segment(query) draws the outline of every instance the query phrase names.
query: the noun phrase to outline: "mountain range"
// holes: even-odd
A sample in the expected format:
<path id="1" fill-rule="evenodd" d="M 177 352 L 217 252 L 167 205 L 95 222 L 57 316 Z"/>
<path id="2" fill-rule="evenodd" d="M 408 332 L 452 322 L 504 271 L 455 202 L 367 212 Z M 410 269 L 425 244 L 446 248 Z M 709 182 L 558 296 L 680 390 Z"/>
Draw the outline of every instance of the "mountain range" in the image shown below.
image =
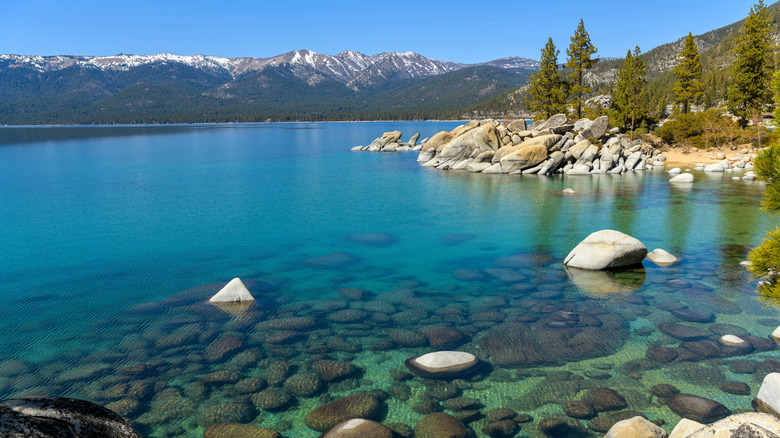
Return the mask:
<path id="1" fill-rule="evenodd" d="M 464 64 L 434 60 L 412 52 L 385 52 L 369 56 L 355 51 L 345 51 L 333 56 L 300 49 L 269 58 L 229 58 L 199 55 L 183 56 L 173 54 L 94 56 L 40 56 L 0 55 L 0 124 L 211 122 L 282 120 L 308 120 L 449 117 L 476 102 L 488 99 L 528 82 L 528 74 L 538 69 L 538 61 L 524 58 L 511 57 L 480 64 Z"/>

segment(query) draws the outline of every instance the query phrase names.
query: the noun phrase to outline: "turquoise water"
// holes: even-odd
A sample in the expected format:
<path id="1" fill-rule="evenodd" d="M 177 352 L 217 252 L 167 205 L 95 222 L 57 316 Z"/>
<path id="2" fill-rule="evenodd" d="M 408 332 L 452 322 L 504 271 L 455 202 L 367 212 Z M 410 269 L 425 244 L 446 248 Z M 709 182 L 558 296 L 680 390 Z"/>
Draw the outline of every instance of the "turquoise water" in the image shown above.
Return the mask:
<path id="1" fill-rule="evenodd" d="M 349 152 L 391 129 L 426 137 L 458 125 L 450 122 L 409 122 L 0 129 L 0 283 L 4 298 L 0 304 L 0 396 L 6 398 L 34 394 L 54 394 L 84 398 L 115 408 L 147 436 L 202 436 L 204 425 L 229 420 L 276 428 L 286 436 L 318 436 L 301 421 L 308 411 L 329 399 L 360 391 L 393 389 L 377 420 L 413 426 L 422 415 L 413 408 L 430 397 L 431 383 L 418 378 L 396 383 L 389 369 L 404 370 L 403 360 L 432 350 L 429 345 L 415 344 L 428 325 L 458 328 L 466 337 L 453 348 L 472 351 L 493 368 L 461 384 L 457 395 L 480 400 L 483 412 L 503 406 L 533 417 L 519 435 L 539 436 L 536 424 L 544 417 L 559 417 L 588 432 L 588 421 L 567 417 L 560 400 L 579 400 L 593 387 L 610 387 L 625 397 L 629 408 L 673 427 L 679 418 L 649 391 L 654 384 L 670 383 L 684 391 L 718 400 L 734 411 L 749 409 L 767 365 L 748 373 L 733 373 L 734 361 L 771 362 L 777 353 L 758 351 L 739 356 L 687 346 L 700 353 L 665 364 L 646 359 L 645 351 L 652 346 L 686 347 L 657 328 L 668 321 L 703 329 L 716 341 L 725 322 L 764 339 L 780 322 L 776 309 L 764 309 L 739 262 L 777 220 L 759 211 L 761 183 L 730 180 L 732 175 L 699 175 L 691 188 L 671 186 L 663 172 L 573 178 L 467 174 L 419 167 L 414 153 Z M 566 273 L 561 263 L 569 250 L 592 231 L 613 227 L 681 257 L 681 263 L 663 269 L 645 261 L 644 268 L 595 279 Z M 363 375 L 332 383 L 277 410 L 258 409 L 241 381 L 266 376 L 278 360 L 288 362 L 294 372 L 313 374 L 311 362 L 325 357 L 358 365 Z M 204 303 L 220 286 L 234 277 L 242 278 L 259 302 L 237 317 Z M 313 317 L 317 325 L 304 329 L 271 329 L 266 322 L 295 316 Z M 685 322 L 669 311 L 681 306 L 713 312 L 712 322 Z M 559 310 L 598 316 L 600 324 L 549 324 L 564 319 Z M 752 395 L 733 395 L 717 388 L 722 379 L 748 382 Z M 242 417 L 214 413 L 221 404 L 242 405 Z M 618 284 L 624 293 L 603 294 L 592 290 L 595 285 Z M 346 308 L 361 311 L 344 321 L 330 316 Z M 469 426 L 481 437 L 486 419 L 475 417 Z M 228 370 L 235 374 L 215 384 L 209 374 Z M 338 291 L 344 287 L 367 291 L 362 296 Z M 568 186 L 578 192 L 570 197 L 559 193 Z M 405 384 L 411 396 L 396 396 Z"/>

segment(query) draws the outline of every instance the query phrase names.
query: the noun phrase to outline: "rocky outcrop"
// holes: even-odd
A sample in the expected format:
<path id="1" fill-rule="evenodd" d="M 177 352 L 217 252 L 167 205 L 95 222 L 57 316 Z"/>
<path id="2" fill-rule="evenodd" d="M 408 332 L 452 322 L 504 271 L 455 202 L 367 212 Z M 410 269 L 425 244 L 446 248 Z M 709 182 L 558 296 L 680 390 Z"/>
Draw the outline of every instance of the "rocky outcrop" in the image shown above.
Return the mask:
<path id="1" fill-rule="evenodd" d="M 386 132 L 367 146 L 356 146 L 350 150 L 357 151 L 388 152 L 408 151 L 412 150 L 419 151 L 423 148 L 423 143 L 417 144 L 420 134 L 418 133 L 413 136 L 412 137 L 409 142 L 402 142 L 401 139 L 402 133 L 399 131 L 393 131 L 391 132 Z"/>
<path id="2" fill-rule="evenodd" d="M 112 411 L 90 402 L 67 398 L 55 398 L 42 397 L 38 398 L 29 398 L 13 399 L 0 402 L 0 436 L 12 438 L 139 438 L 128 422 Z"/>
<path id="3" fill-rule="evenodd" d="M 632 141 L 620 134 L 613 134 L 614 130 L 609 130 L 608 117 L 603 116 L 594 120 L 584 119 L 575 122 L 569 121 L 564 114 L 558 114 L 546 120 L 534 122 L 529 127 L 524 120 L 516 120 L 507 124 L 490 119 L 471 121 L 452 130 L 439 132 L 423 145 L 418 144 L 413 149 L 421 151 L 417 159 L 424 167 L 435 167 L 442 170 L 462 170 L 475 173 L 496 174 L 532 174 L 549 175 L 554 173 L 571 175 L 610 174 L 646 170 L 655 162 L 663 166 L 660 152 L 651 145 L 638 140 Z M 408 150 L 410 144 L 400 143 L 400 132 L 394 131 L 384 134 L 366 147 L 357 146 L 352 150 L 390 151 Z"/>

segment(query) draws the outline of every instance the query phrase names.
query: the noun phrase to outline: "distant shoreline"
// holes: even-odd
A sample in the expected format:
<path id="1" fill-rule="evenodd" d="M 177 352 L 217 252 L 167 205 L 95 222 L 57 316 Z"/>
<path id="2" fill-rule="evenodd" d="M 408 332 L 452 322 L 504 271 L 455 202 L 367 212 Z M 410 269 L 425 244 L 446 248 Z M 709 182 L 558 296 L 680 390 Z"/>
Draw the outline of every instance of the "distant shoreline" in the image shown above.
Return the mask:
<path id="1" fill-rule="evenodd" d="M 63 128 L 72 127 L 154 127 L 158 126 L 162 127 L 169 126 L 209 126 L 232 125 L 257 125 L 261 124 L 265 125 L 276 124 L 304 124 L 327 123 L 398 123 L 421 122 L 469 122 L 465 119 L 454 119 L 450 120 L 442 119 L 429 119 L 427 120 L 364 120 L 356 121 L 346 120 L 324 121 L 288 121 L 266 122 L 209 122 L 187 123 L 162 123 L 140 124 L 66 124 L 44 125 L 0 125 L 0 129 L 7 128 L 55 128 L 59 127 Z"/>

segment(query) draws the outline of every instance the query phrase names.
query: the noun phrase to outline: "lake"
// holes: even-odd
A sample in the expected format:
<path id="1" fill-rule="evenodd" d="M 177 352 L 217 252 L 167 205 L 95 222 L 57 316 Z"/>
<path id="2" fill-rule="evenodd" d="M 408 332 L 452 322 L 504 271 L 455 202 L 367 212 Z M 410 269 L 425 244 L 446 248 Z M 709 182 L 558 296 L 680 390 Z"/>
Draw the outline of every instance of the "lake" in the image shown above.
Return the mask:
<path id="1" fill-rule="evenodd" d="M 671 186 L 664 171 L 566 178 L 445 172 L 419 166 L 415 153 L 351 152 L 350 147 L 367 144 L 386 131 L 400 130 L 406 140 L 419 131 L 421 139 L 456 126 L 454 122 L 359 123 L 17 128 L 0 128 L 0 283 L 4 299 L 0 305 L 0 397 L 46 394 L 83 398 L 107 406 L 130 419 L 139 432 L 149 437 L 203 436 L 204 427 L 221 422 L 240 422 L 275 429 L 289 437 L 316 437 L 320 434 L 306 425 L 305 416 L 317 406 L 349 394 L 372 391 L 380 406 L 372 417 L 403 433 L 427 413 L 442 409 L 463 419 L 481 437 L 490 411 L 502 407 L 516 412 L 520 436 L 540 436 L 538 421 L 554 416 L 593 436 L 619 416 L 641 413 L 670 431 L 681 418 L 668 408 L 656 384 L 671 384 L 682 392 L 714 399 L 735 412 L 749 410 L 764 375 L 780 369 L 769 335 L 780 322 L 777 309 L 764 307 L 740 262 L 777 219 L 759 210 L 762 183 L 698 173 L 692 186 Z M 643 267 L 596 274 L 564 269 L 563 259 L 587 234 L 611 227 L 681 257 L 679 263 L 663 268 L 645 260 Z M 469 350 L 483 361 L 478 373 L 455 381 L 427 380 L 407 374 L 404 360 L 437 349 Z M 240 277 L 258 301 L 248 308 L 219 309 L 206 301 L 233 277 Z M 611 410 L 572 417 L 564 411 L 564 402 L 591 398 L 606 387 L 620 394 Z M 724 334 L 743 335 L 752 345 L 751 351 L 733 351 L 716 342 Z M 346 371 L 324 382 L 322 363 Z"/>

